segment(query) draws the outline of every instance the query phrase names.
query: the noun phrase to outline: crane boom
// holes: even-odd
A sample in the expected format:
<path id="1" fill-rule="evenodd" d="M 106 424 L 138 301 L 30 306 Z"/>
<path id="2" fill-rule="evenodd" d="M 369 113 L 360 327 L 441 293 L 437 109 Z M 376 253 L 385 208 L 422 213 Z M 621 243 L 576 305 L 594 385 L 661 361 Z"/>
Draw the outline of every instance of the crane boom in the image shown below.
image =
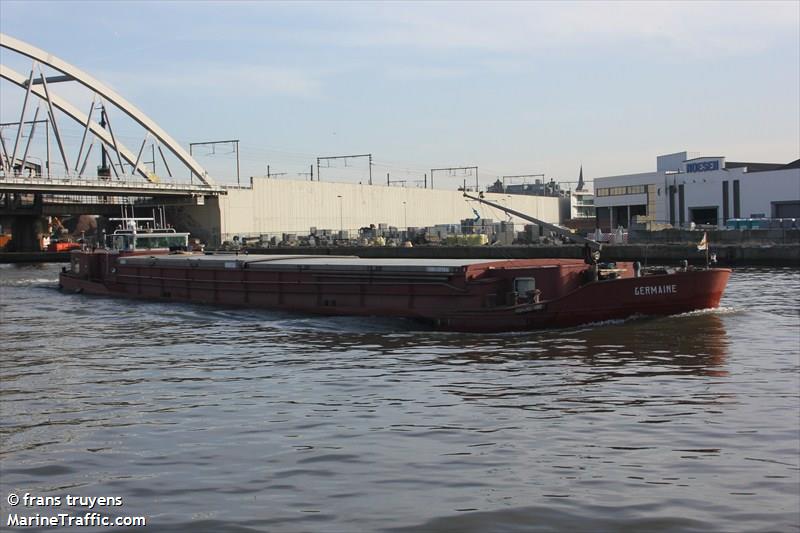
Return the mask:
<path id="1" fill-rule="evenodd" d="M 602 247 L 602 244 L 571 232 L 566 229 L 543 221 L 539 219 L 490 201 L 482 197 L 482 193 L 478 196 L 474 196 L 464 192 L 464 197 L 471 199 L 490 206 L 517 217 L 539 225 L 547 229 L 581 244 L 587 245 L 593 250 L 599 251 Z"/>

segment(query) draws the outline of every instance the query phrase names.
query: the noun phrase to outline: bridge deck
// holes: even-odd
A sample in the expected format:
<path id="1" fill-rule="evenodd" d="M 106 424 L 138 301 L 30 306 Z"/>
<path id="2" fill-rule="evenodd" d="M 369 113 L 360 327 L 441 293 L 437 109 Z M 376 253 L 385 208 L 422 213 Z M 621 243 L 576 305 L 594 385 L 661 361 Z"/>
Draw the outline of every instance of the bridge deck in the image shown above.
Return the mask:
<path id="1" fill-rule="evenodd" d="M 156 183 L 128 180 L 123 181 L 118 179 L 104 180 L 95 180 L 57 177 L 50 178 L 38 177 L 0 177 L 0 192 L 33 193 L 92 194 L 108 194 L 118 196 L 191 196 L 206 195 L 215 196 L 227 193 L 224 188 L 217 186 L 210 186 L 202 184 Z"/>

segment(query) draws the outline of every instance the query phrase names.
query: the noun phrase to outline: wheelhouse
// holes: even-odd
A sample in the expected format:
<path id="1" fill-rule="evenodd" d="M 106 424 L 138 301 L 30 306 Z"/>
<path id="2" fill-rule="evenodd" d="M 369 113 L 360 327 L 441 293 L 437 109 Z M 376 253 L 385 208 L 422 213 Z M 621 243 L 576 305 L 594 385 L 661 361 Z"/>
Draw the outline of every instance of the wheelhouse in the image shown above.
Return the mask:
<path id="1" fill-rule="evenodd" d="M 157 232 L 149 233 L 141 233 L 129 231 L 118 231 L 107 237 L 107 245 L 109 249 L 123 251 L 152 250 L 174 250 L 178 249 L 183 250 L 188 248 L 188 233 L 180 233 L 161 230 Z"/>

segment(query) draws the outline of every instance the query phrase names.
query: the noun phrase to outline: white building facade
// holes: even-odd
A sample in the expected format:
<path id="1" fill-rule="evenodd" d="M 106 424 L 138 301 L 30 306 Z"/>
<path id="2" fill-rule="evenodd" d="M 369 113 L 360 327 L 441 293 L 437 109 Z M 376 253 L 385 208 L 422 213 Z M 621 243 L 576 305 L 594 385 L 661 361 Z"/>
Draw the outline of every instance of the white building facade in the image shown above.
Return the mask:
<path id="1" fill-rule="evenodd" d="M 594 195 L 591 191 L 584 189 L 580 190 L 571 191 L 570 200 L 570 219 L 580 219 L 595 218 L 595 212 Z"/>
<path id="2" fill-rule="evenodd" d="M 599 228 L 609 231 L 619 226 L 628 227 L 632 222 L 645 223 L 652 229 L 669 225 L 673 227 L 686 227 L 692 223 L 724 226 L 729 219 L 750 218 L 800 218 L 800 160 L 785 164 L 727 162 L 722 156 L 689 158 L 686 151 L 657 157 L 656 172 L 595 178 L 595 205 Z"/>

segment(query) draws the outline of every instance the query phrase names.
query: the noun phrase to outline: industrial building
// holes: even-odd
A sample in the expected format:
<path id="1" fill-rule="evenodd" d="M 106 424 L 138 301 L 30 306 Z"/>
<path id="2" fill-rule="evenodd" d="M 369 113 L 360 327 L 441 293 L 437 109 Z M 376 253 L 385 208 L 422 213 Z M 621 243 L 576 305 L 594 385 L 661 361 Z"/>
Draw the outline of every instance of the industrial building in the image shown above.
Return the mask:
<path id="1" fill-rule="evenodd" d="M 587 187 L 583 177 L 583 170 L 581 165 L 577 186 L 574 191 L 562 188 L 562 184 L 551 178 L 548 182 L 544 180 L 544 174 L 536 174 L 516 176 L 505 176 L 501 179 L 497 179 L 493 184 L 487 187 L 487 192 L 520 195 L 524 195 L 559 198 L 559 215 L 560 223 L 566 223 L 572 227 L 579 227 L 583 229 L 594 227 L 595 211 L 592 191 Z M 534 182 L 525 182 L 516 184 L 506 183 L 506 179 L 516 179 L 532 178 Z M 568 224 L 567 221 L 576 221 Z"/>
<path id="2" fill-rule="evenodd" d="M 692 223 L 723 226 L 731 219 L 753 218 L 800 219 L 800 159 L 787 164 L 743 162 L 729 162 L 722 156 L 690 158 L 685 151 L 657 157 L 656 171 L 598 178 L 594 179 L 596 212 L 599 227 L 607 232 L 620 226 L 627 228 L 633 223 L 643 224 L 647 229 L 659 229 L 665 227 L 689 227 Z"/>

